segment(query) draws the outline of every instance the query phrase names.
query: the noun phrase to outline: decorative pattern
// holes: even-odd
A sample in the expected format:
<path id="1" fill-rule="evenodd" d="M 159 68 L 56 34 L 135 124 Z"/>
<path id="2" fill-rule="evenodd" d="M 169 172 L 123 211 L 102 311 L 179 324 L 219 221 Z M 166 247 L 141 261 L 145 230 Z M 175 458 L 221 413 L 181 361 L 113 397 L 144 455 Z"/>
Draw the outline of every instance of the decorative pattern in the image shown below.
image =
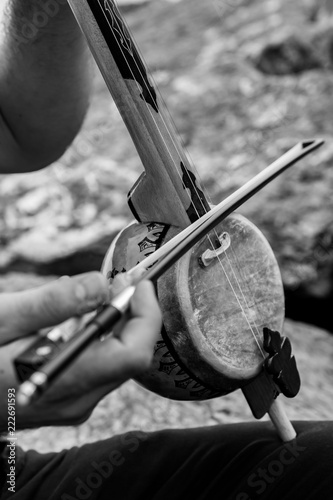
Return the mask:
<path id="1" fill-rule="evenodd" d="M 135 46 L 132 41 L 128 30 L 121 18 L 120 12 L 113 0 L 88 0 L 89 5 L 91 10 L 99 24 L 103 29 L 105 40 L 110 50 L 120 72 L 122 76 L 126 80 L 135 80 L 140 87 L 140 98 L 152 107 L 157 114 L 158 110 L 157 98 L 155 89 L 149 81 L 146 68 Z"/>
<path id="2" fill-rule="evenodd" d="M 127 50 L 132 57 L 134 57 L 132 44 L 130 36 L 129 36 L 122 19 L 119 15 L 119 11 L 116 8 L 115 4 L 108 0 L 104 0 L 104 8 L 110 15 L 112 21 L 112 27 L 113 31 L 117 32 L 119 37 L 120 44 Z"/>
<path id="3" fill-rule="evenodd" d="M 203 192 L 198 186 L 196 177 L 181 161 L 181 170 L 183 175 L 182 180 L 184 188 L 190 190 L 190 195 L 191 205 L 186 211 L 191 222 L 195 221 L 209 211 L 210 209 Z"/>
<path id="4" fill-rule="evenodd" d="M 155 343 L 154 354 L 159 363 L 158 371 L 171 377 L 173 380 L 175 388 L 180 389 L 180 391 L 187 391 L 190 399 L 194 399 L 196 400 L 212 398 L 219 394 L 205 387 L 201 384 L 193 379 L 186 371 L 182 369 L 178 363 L 174 358 L 165 342 L 162 340 Z"/>

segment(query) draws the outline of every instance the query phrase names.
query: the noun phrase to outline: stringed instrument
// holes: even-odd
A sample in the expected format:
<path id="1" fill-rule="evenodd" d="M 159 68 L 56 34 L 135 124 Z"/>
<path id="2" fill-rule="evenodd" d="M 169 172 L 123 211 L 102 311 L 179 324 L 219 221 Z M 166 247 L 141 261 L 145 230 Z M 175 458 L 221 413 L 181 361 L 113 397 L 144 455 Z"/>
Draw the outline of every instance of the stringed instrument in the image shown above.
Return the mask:
<path id="1" fill-rule="evenodd" d="M 287 441 L 295 437 L 295 431 L 275 398 L 281 392 L 290 398 L 299 391 L 300 381 L 289 340 L 281 336 L 284 318 L 284 296 L 280 272 L 273 252 L 265 238 L 256 226 L 239 214 L 233 213 L 211 230 L 157 280 L 156 289 L 163 316 L 163 327 L 160 338 L 156 343 L 152 367 L 137 380 L 147 388 L 165 397 L 182 400 L 201 400 L 224 395 L 241 387 L 256 419 L 268 412 L 283 440 Z M 129 271 L 137 264 L 147 259 L 153 262 L 155 251 L 187 227 L 210 211 L 210 206 L 193 169 L 186 156 L 156 89 L 148 76 L 147 70 L 117 7 L 113 0 L 68 0 L 137 149 L 145 170 L 130 191 L 128 197 L 129 206 L 136 220 L 123 230 L 112 243 L 105 257 L 102 270 L 111 284 L 118 273 Z M 301 151 L 313 146 L 310 141 L 302 144 Z"/>
<path id="2" fill-rule="evenodd" d="M 232 214 L 157 281 L 157 294 L 162 309 L 164 328 L 156 345 L 152 369 L 139 378 L 140 383 L 161 395 L 176 399 L 200 400 L 223 395 L 241 387 L 256 417 L 260 417 L 268 410 L 279 391 L 262 369 L 266 354 L 263 348 L 263 329 L 282 332 L 284 316 L 284 298 L 280 272 L 274 255 L 267 241 L 257 228 L 242 215 Z M 103 271 L 111 283 L 117 273 L 128 270 L 181 230 L 209 211 L 210 207 L 191 165 L 186 156 L 160 98 L 114 0 L 68 0 L 137 149 L 145 170 L 129 193 L 128 202 L 136 221 L 121 232 L 112 244 L 103 264 Z M 263 402 L 258 404 L 256 394 L 259 390 Z"/>

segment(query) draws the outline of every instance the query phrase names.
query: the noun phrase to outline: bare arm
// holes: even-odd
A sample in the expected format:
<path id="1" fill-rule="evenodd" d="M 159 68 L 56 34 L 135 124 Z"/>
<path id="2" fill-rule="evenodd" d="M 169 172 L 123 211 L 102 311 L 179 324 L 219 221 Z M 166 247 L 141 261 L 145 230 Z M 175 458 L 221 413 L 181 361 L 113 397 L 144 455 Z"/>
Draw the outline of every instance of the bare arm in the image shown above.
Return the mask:
<path id="1" fill-rule="evenodd" d="M 0 7 L 0 173 L 31 171 L 44 167 L 59 157 L 71 142 L 80 128 L 88 106 L 91 83 L 91 67 L 88 49 L 68 5 L 66 0 L 1 0 Z"/>

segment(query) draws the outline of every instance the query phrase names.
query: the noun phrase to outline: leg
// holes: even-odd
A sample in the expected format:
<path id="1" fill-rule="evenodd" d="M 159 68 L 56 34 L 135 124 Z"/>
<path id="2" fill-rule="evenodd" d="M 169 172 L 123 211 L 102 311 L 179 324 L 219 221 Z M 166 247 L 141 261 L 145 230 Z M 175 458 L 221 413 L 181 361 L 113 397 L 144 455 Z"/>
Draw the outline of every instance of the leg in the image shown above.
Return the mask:
<path id="1" fill-rule="evenodd" d="M 26 454 L 24 467 L 17 481 L 17 493 L 3 496 L 15 500 L 78 500 L 90 499 L 107 500 L 178 500 L 186 498 L 207 500 L 248 500 L 253 499 L 286 500 L 330 498 L 333 488 L 332 470 L 333 466 L 333 422 L 299 422 L 294 424 L 298 434 L 297 439 L 287 444 L 281 443 L 270 423 L 254 422 L 183 430 L 169 430 L 152 433 L 134 432 L 67 451 L 42 455 L 32 451 Z"/>

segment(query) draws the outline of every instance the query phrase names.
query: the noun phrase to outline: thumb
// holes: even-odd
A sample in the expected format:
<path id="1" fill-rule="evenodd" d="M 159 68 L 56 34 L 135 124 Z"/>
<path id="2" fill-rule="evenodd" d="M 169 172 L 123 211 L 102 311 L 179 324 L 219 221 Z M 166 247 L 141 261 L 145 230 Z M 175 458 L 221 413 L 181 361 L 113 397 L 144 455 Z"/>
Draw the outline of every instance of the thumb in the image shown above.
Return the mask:
<path id="1" fill-rule="evenodd" d="M 46 285 L 26 291 L 6 294 L 1 294 L 0 307 L 0 344 L 10 341 L 39 329 L 56 325 L 73 316 L 81 315 L 95 309 L 107 301 L 109 296 L 107 280 L 99 272 L 93 272 L 71 277 L 63 277 Z"/>

